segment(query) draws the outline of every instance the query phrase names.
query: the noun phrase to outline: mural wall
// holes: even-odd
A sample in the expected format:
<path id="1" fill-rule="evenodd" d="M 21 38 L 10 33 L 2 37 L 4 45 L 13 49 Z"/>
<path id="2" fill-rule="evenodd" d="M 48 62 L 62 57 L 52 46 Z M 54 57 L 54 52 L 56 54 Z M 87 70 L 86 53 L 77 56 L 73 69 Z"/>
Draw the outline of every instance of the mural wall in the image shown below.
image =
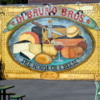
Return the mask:
<path id="1" fill-rule="evenodd" d="M 6 79 L 37 79 L 60 80 L 100 80 L 99 73 L 100 73 L 99 68 L 100 63 L 99 60 L 99 45 L 100 39 L 99 41 L 100 28 L 99 24 L 100 16 L 100 4 L 96 3 L 91 3 L 89 4 L 79 4 L 57 5 L 38 5 L 34 6 L 30 5 L 20 6 L 6 6 L 0 7 L 1 14 L 0 18 L 3 20 L 0 20 L 1 29 L 0 30 L 1 31 L 0 35 L 1 45 L 0 44 L 1 49 L 0 54 L 0 58 L 2 62 L 2 72 L 4 73 L 2 77 Z"/>

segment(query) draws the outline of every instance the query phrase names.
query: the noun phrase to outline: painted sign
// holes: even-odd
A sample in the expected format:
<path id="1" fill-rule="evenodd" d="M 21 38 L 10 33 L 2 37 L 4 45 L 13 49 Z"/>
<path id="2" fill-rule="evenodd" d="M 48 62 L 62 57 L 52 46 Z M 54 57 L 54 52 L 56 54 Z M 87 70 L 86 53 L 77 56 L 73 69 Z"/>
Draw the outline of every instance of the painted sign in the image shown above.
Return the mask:
<path id="1" fill-rule="evenodd" d="M 79 10 L 76 8 L 80 6 L 78 5 L 71 6 L 64 5 L 66 6 L 60 5 L 54 5 L 40 6 L 36 7 L 34 6 L 26 8 L 22 8 L 21 11 L 14 16 L 11 17 L 2 29 L 3 33 L 1 34 L 2 36 L 1 40 L 2 42 L 1 46 L 2 48 L 1 53 L 1 59 L 4 65 L 4 70 L 3 68 L 5 78 L 8 79 L 17 79 L 24 78 L 31 79 L 29 78 L 36 79 L 77 79 L 77 77 L 83 77 L 78 79 L 84 79 L 84 77 L 88 79 L 93 79 L 94 76 L 91 76 L 91 72 L 92 73 L 98 74 L 98 65 L 99 67 L 98 57 L 99 47 L 97 48 L 99 45 L 98 40 L 99 42 L 98 34 L 100 30 L 97 17 L 95 15 L 96 19 L 90 14 L 84 12 L 86 8 L 83 7 L 87 5 L 85 3 L 84 5 L 80 5 L 81 8 L 84 8 Z M 1 15 L 4 16 L 9 15 L 8 11 L 9 12 L 12 12 L 12 9 L 8 8 L 1 8 L 6 11 L 5 14 L 7 15 Z M 98 14 L 94 9 L 93 15 Z M 97 8 L 96 4 L 89 4 Z M 18 11 L 18 8 L 15 7 L 14 10 Z M 74 76 L 73 72 L 74 73 L 78 75 Z M 80 76 L 79 74 L 83 74 L 83 76 Z M 88 76 L 85 77 L 84 74 Z M 6 20 L 6 18 L 2 21 Z M 90 66 L 93 65 L 92 67 Z M 72 75 L 73 77 L 70 76 Z"/>
<path id="2" fill-rule="evenodd" d="M 93 41 L 93 40 L 89 32 L 84 28 L 80 25 L 70 20 L 62 18 L 56 17 L 45 17 L 43 18 L 39 18 L 25 24 L 15 31 L 11 36 L 9 40 L 9 46 L 10 52 L 15 60 L 21 64 L 35 70 L 44 71 L 61 71 L 69 69 L 73 67 L 75 67 L 87 59 L 91 54 L 94 48 Z"/>

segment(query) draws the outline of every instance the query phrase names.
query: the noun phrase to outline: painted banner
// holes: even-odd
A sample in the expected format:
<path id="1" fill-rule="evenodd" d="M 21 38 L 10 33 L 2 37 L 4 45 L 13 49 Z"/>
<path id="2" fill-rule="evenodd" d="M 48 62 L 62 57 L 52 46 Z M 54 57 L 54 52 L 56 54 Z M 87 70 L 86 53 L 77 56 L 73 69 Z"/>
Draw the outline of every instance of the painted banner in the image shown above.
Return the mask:
<path id="1" fill-rule="evenodd" d="M 49 7 L 50 6 L 46 6 L 42 7 L 38 7 L 33 9 L 27 10 L 21 13 L 11 20 L 7 25 L 7 29 L 5 31 L 13 30 L 15 28 L 19 25 L 28 20 L 29 19 L 35 18 L 49 16 L 47 15 L 52 16 L 67 18 L 70 20 L 72 20 L 80 23 L 92 29 L 100 30 L 97 25 L 95 21 L 86 15 L 84 14 L 80 11 L 75 10 L 73 9 L 62 7 L 53 6 Z"/>
<path id="2" fill-rule="evenodd" d="M 0 35 L 1 45 L 0 57 L 2 62 L 2 66 L 3 78 L 8 79 L 38 79 L 61 80 L 74 80 L 72 79 L 81 80 L 79 79 L 86 80 L 98 80 L 100 79 L 99 74 L 99 39 L 100 34 L 99 19 L 100 4 L 95 3 L 91 3 L 89 4 L 84 4 L 78 5 L 80 4 L 58 5 L 48 5 L 44 6 L 40 5 L 36 6 L 9 6 L 0 7 L 1 13 L 2 11 L 1 16 L 2 20 L 0 21 L 1 27 L 1 33 Z"/>

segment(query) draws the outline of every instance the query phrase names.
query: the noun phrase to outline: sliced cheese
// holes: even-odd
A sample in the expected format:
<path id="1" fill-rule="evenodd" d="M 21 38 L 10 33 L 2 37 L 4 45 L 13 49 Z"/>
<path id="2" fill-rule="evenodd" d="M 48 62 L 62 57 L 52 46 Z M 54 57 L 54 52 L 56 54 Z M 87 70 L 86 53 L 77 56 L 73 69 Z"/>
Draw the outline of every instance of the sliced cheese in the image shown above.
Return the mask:
<path id="1" fill-rule="evenodd" d="M 30 42 L 26 42 L 28 43 L 17 43 L 13 45 L 13 53 L 15 54 L 16 53 L 20 53 L 20 52 L 25 50 L 29 51 L 29 48 Z"/>

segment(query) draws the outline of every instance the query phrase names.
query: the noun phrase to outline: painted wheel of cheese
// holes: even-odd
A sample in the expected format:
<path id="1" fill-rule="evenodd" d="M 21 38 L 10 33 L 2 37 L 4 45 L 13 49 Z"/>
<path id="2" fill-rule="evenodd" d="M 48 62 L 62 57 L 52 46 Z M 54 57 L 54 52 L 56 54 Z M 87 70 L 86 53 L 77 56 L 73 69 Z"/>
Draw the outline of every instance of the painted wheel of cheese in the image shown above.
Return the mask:
<path id="1" fill-rule="evenodd" d="M 49 72 L 44 72 L 40 75 L 41 79 L 51 80 L 55 80 L 59 78 L 59 74 L 57 72 L 47 71 Z"/>
<path id="2" fill-rule="evenodd" d="M 67 37 L 74 37 L 78 35 L 79 33 L 80 35 L 80 31 L 79 27 L 78 27 L 74 25 L 73 25 L 69 27 L 68 26 L 66 33 Z"/>
<path id="3" fill-rule="evenodd" d="M 25 32 L 23 33 L 19 36 L 18 42 L 19 41 L 28 40 L 29 41 L 33 44 L 39 44 L 40 43 L 39 36 L 34 32 Z"/>
<path id="4" fill-rule="evenodd" d="M 75 46 L 79 44 L 81 42 L 85 40 L 80 38 L 78 39 L 55 39 L 55 41 L 59 41 L 63 42 L 64 46 Z"/>
<path id="5" fill-rule="evenodd" d="M 78 46 L 74 46 L 70 47 L 64 47 L 61 52 L 63 57 L 66 58 L 70 59 L 75 58 L 82 56 L 83 52 L 84 51 L 82 47 Z"/>
<path id="6" fill-rule="evenodd" d="M 36 54 L 35 60 L 37 63 L 42 64 L 48 64 L 52 63 L 52 58 L 49 54 L 45 53 L 41 53 L 37 55 Z"/>
<path id="7" fill-rule="evenodd" d="M 87 47 L 87 45 L 85 41 L 82 41 L 76 45 L 79 46 L 83 48 L 84 51 Z"/>

